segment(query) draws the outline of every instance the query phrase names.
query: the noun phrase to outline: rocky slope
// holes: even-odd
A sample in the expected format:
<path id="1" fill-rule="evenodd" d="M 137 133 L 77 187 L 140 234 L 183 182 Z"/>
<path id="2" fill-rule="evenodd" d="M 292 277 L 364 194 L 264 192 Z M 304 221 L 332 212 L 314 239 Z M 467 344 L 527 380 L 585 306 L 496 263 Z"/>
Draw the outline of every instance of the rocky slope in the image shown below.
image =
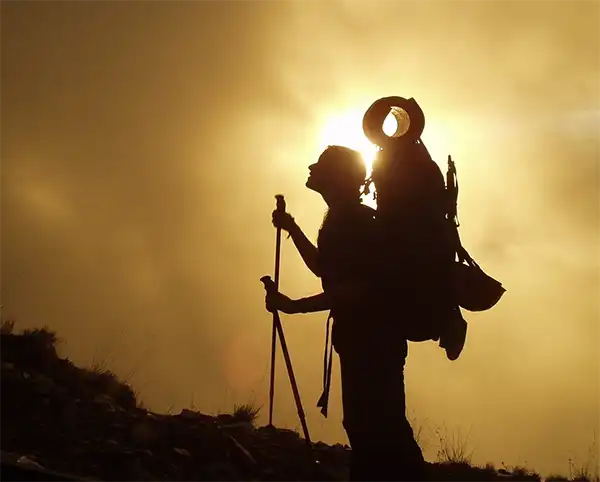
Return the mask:
<path id="1" fill-rule="evenodd" d="M 59 472 L 96 480 L 346 480 L 350 450 L 347 446 L 316 443 L 310 448 L 295 431 L 270 427 L 254 427 L 249 411 L 239 410 L 233 414 L 213 416 L 187 410 L 175 415 L 157 414 L 139 407 L 132 389 L 107 371 L 92 371 L 76 367 L 67 359 L 59 358 L 55 348 L 56 336 L 44 329 L 15 334 L 4 329 L 1 338 L 1 410 L 1 447 L 3 458 L 24 467 L 42 467 Z M 540 480 L 538 476 L 522 472 L 512 473 L 471 467 L 464 464 L 430 464 L 431 480 Z"/>

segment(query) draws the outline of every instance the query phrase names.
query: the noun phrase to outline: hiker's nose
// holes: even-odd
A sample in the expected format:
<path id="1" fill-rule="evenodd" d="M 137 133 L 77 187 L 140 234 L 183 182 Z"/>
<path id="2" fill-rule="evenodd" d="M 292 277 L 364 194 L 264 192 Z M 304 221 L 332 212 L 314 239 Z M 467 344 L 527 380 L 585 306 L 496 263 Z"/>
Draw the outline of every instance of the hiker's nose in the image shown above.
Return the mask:
<path id="1" fill-rule="evenodd" d="M 309 172 L 312 172 L 316 165 L 316 163 L 309 165 L 308 170 L 309 168 Z"/>

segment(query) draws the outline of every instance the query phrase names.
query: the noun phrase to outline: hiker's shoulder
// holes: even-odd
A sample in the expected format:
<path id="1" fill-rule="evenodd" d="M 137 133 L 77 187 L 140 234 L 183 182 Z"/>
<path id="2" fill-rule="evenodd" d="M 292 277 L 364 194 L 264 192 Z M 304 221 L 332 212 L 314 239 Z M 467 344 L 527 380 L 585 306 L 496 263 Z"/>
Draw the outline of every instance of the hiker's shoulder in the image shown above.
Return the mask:
<path id="1" fill-rule="evenodd" d="M 363 231 L 374 224 L 375 220 L 375 210 L 363 204 L 359 204 L 351 207 L 346 208 L 343 212 L 340 212 L 338 217 L 335 218 L 340 228 L 351 231 Z"/>
<path id="2" fill-rule="evenodd" d="M 355 204 L 349 205 L 331 209 L 325 219 L 331 223 L 336 223 L 345 224 L 351 222 L 356 222 L 357 220 L 374 219 L 376 212 L 376 210 L 366 205 L 359 203 Z"/>
<path id="3" fill-rule="evenodd" d="M 356 210 L 351 220 L 347 224 L 347 228 L 353 233 L 362 238 L 366 236 L 369 237 L 374 236 L 378 231 L 378 221 L 376 217 L 376 210 L 368 206 L 361 204 Z"/>

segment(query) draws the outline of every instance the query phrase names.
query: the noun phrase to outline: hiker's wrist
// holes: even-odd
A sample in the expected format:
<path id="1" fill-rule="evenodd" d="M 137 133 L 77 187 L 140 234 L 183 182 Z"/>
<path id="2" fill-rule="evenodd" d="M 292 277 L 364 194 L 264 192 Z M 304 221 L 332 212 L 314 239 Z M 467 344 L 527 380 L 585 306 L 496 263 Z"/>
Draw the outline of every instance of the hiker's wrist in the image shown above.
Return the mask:
<path id="1" fill-rule="evenodd" d="M 293 237 L 298 234 L 302 233 L 302 231 L 298 224 L 296 223 L 294 218 L 291 218 L 291 223 L 288 230 L 288 233 Z"/>
<path id="2" fill-rule="evenodd" d="M 294 300 L 293 307 L 295 315 L 296 314 L 310 313 L 310 302 L 309 298 L 301 298 Z"/>

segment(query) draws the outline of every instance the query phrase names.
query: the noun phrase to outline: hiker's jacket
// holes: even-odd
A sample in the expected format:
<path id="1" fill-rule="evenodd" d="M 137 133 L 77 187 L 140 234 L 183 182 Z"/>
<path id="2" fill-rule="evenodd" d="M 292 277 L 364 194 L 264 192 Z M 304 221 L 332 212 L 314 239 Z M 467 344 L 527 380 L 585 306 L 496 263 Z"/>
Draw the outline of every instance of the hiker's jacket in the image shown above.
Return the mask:
<path id="1" fill-rule="evenodd" d="M 377 248 L 377 226 L 372 209 L 357 202 L 354 204 L 330 209 L 319 232 L 318 241 L 318 260 L 323 290 L 332 297 L 332 314 L 334 321 L 332 331 L 332 342 L 338 351 L 342 344 L 354 340 L 374 328 L 372 318 L 376 317 L 374 300 L 376 293 L 374 281 L 377 276 L 377 268 L 374 262 L 374 254 Z"/>

